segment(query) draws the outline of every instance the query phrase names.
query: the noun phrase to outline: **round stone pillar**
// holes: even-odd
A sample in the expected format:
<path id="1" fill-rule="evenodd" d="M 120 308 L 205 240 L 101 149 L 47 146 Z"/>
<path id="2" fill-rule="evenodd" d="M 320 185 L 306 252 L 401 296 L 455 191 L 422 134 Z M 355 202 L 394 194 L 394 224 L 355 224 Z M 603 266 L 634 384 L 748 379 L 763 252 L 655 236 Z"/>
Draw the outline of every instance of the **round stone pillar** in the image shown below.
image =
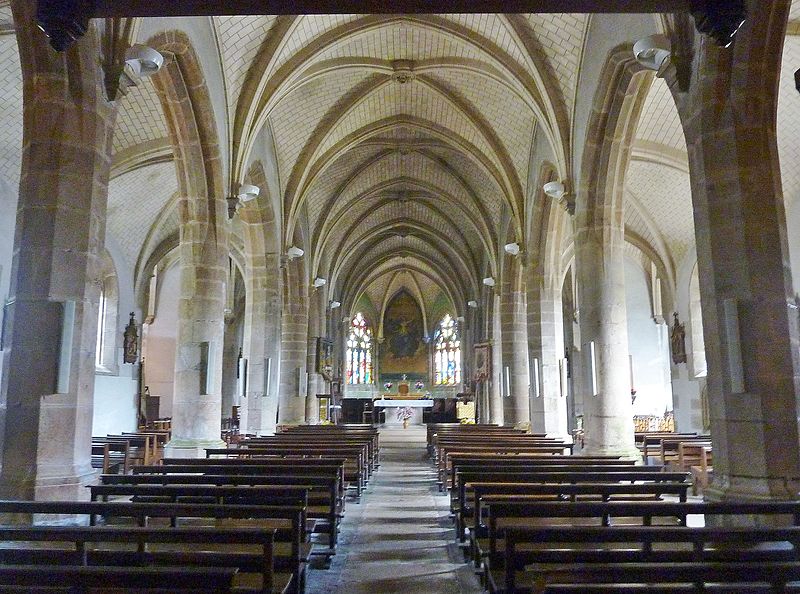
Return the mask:
<path id="1" fill-rule="evenodd" d="M 579 210 L 575 244 L 576 270 L 579 287 L 582 367 L 584 371 L 583 387 L 585 446 L 583 452 L 587 455 L 617 455 L 638 457 L 639 453 L 634 444 L 633 412 L 630 394 L 627 326 L 623 258 L 623 233 L 621 225 L 612 229 L 598 229 L 588 224 L 587 212 Z"/>
<path id="2" fill-rule="evenodd" d="M 165 457 L 205 457 L 205 448 L 225 446 L 220 437 L 221 426 L 222 382 L 222 359 L 224 340 L 225 277 L 226 251 L 217 243 L 216 234 L 210 233 L 208 224 L 197 220 L 184 223 L 180 247 L 181 292 L 179 297 L 172 424 L 172 439 L 165 447 Z"/>

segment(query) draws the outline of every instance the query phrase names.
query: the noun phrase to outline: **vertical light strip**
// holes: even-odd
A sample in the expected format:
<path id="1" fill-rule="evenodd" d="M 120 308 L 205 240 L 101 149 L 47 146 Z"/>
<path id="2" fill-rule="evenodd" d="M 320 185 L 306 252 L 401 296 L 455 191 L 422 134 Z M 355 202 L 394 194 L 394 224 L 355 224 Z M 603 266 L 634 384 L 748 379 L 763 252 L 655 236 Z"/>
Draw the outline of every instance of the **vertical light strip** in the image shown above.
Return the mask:
<path id="1" fill-rule="evenodd" d="M 67 301 L 62 304 L 62 319 L 61 336 L 56 388 L 56 392 L 62 394 L 70 392 L 70 374 L 75 316 L 75 301 Z"/>
<path id="2" fill-rule="evenodd" d="M 510 370 L 510 366 L 504 366 L 504 397 L 511 397 L 511 389 Z"/>
<path id="3" fill-rule="evenodd" d="M 263 393 L 264 397 L 269 396 L 270 391 L 271 375 L 271 358 L 268 357 L 264 359 L 264 380 Z"/>
<path id="4" fill-rule="evenodd" d="M 534 397 L 538 399 L 541 395 L 540 388 L 540 364 L 538 358 L 534 358 L 533 365 Z"/>
<path id="5" fill-rule="evenodd" d="M 737 394 L 746 392 L 741 348 L 738 306 L 736 299 L 732 298 L 728 298 L 723 301 L 724 314 L 724 323 L 726 339 L 727 353 L 727 363 L 730 386 L 731 393 Z"/>
<path id="6" fill-rule="evenodd" d="M 592 340 L 589 344 L 589 356 L 591 388 L 591 392 L 593 396 L 598 396 L 598 391 L 597 372 L 596 357 L 595 342 Z"/>

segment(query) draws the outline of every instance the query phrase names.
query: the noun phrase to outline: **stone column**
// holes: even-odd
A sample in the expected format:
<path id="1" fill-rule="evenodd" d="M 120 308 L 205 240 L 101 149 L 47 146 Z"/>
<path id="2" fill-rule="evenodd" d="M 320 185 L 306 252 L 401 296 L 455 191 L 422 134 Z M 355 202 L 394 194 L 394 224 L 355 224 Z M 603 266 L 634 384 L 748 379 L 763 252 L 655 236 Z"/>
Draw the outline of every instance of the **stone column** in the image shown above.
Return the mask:
<path id="1" fill-rule="evenodd" d="M 527 292 L 528 343 L 531 389 L 531 428 L 533 432 L 542 432 L 568 436 L 566 396 L 562 394 L 560 361 L 564 351 L 562 308 L 560 289 L 553 285 L 557 279 L 546 279 L 543 274 L 534 271 L 526 286 Z M 539 386 L 537 395 L 535 383 L 538 381 Z"/>
<path id="2" fill-rule="evenodd" d="M 505 423 L 521 426 L 529 426 L 530 420 L 529 396 L 530 392 L 526 317 L 524 292 L 520 291 L 515 278 L 518 273 L 518 264 L 509 262 L 513 256 L 506 256 L 506 269 L 502 286 L 501 307 L 502 333 L 502 357 L 501 382 L 506 380 L 505 375 L 507 366 L 510 383 L 510 393 L 503 398 Z"/>
<path id="3" fill-rule="evenodd" d="M 795 499 L 800 481 L 800 438 L 798 428 L 799 356 L 798 311 L 793 291 L 786 237 L 786 223 L 776 138 L 776 96 L 789 2 L 785 0 L 765 4 L 752 0 L 746 2 L 750 16 L 730 49 L 721 49 L 706 41 L 698 41 L 687 93 L 679 90 L 675 81 L 671 82 L 686 136 L 691 176 L 704 333 L 708 371 L 708 393 L 714 449 L 714 482 L 707 494 L 710 499 Z"/>
<path id="4" fill-rule="evenodd" d="M 288 302 L 283 304 L 283 313 L 281 342 L 279 424 L 301 424 L 305 422 L 307 388 L 307 366 L 308 312 L 306 304 L 307 296 L 301 281 L 302 269 L 301 263 L 295 260 L 287 263 L 287 280 L 289 287 L 284 293 L 289 295 Z"/>
<path id="5" fill-rule="evenodd" d="M 99 44 L 95 27 L 66 53 L 58 54 L 50 48 L 44 35 L 35 27 L 35 3 L 16 1 L 12 3 L 23 74 L 24 116 L 22 165 L 10 289 L 10 303 L 6 315 L 6 342 L 10 352 L 0 395 L 0 428 L 3 440 L 0 494 L 3 498 L 49 500 L 87 498 L 85 486 L 95 478 L 91 463 L 91 442 L 95 352 L 98 315 L 100 255 L 104 242 L 108 183 L 111 159 L 111 143 L 116 108 L 104 99 L 103 76 L 98 64 Z"/>
<path id="6" fill-rule="evenodd" d="M 244 332 L 244 355 L 248 362 L 247 399 L 246 403 L 247 413 L 243 421 L 243 428 L 246 432 L 260 435 L 273 434 L 275 429 L 278 386 L 278 368 L 280 341 L 280 289 L 279 260 L 277 254 L 253 254 L 249 256 L 251 267 L 247 272 L 247 295 Z"/>
<path id="7" fill-rule="evenodd" d="M 264 289 L 266 295 L 265 314 L 265 321 L 262 339 L 264 354 L 262 365 L 262 376 L 266 391 L 261 404 L 261 421 L 258 432 L 262 434 L 270 434 L 274 433 L 277 420 L 280 386 L 282 319 L 280 262 L 280 257 L 276 254 L 268 254 L 266 263 L 267 271 L 273 271 L 272 282 L 267 282 Z"/>
<path id="8" fill-rule="evenodd" d="M 165 448 L 165 455 L 172 457 L 201 457 L 205 455 L 204 448 L 221 447 L 225 444 L 220 439 L 221 417 L 222 364 L 224 337 L 225 274 L 227 250 L 219 244 L 215 233 L 211 232 L 209 223 L 198 220 L 191 220 L 183 224 L 180 247 L 181 292 L 179 299 L 172 426 L 172 439 Z"/>
<path id="9" fill-rule="evenodd" d="M 614 224 L 609 228 L 596 228 L 588 222 L 591 218 L 586 209 L 578 207 L 575 242 L 576 268 L 579 289 L 582 368 L 586 376 L 580 383 L 584 390 L 584 425 L 586 439 L 584 453 L 588 455 L 610 455 L 639 456 L 634 444 L 633 414 L 630 394 L 627 328 L 623 259 L 624 238 L 622 224 Z"/>
<path id="10" fill-rule="evenodd" d="M 502 385 L 503 379 L 503 368 L 501 318 L 500 295 L 491 295 L 490 297 L 493 301 L 491 324 L 492 333 L 490 342 L 491 346 L 491 377 L 486 380 L 489 392 L 489 422 L 493 424 L 504 425 L 504 409 Z"/>
<path id="11" fill-rule="evenodd" d="M 320 287 L 312 291 L 310 299 L 309 326 L 307 352 L 308 386 L 308 392 L 306 402 L 306 422 L 310 424 L 319 424 L 319 400 L 316 395 L 326 393 L 326 386 L 324 377 L 318 371 L 318 344 L 321 339 L 325 339 L 327 334 L 326 316 L 327 302 L 327 287 Z"/>

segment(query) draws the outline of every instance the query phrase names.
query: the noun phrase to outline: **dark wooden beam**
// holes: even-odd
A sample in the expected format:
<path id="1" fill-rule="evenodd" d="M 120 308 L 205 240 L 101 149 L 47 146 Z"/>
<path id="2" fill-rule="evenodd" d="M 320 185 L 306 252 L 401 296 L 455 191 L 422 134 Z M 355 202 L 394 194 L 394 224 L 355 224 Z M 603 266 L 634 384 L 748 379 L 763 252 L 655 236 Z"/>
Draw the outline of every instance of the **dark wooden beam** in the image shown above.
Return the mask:
<path id="1" fill-rule="evenodd" d="M 746 17 L 744 0 L 290 0 L 37 0 L 37 21 L 49 37 L 54 48 L 61 52 L 86 32 L 90 18 L 117 17 L 150 17 L 279 14 L 346 14 L 461 13 L 669 13 L 689 11 L 695 19 L 698 30 L 712 37 L 719 45 L 728 46 Z"/>
<path id="2" fill-rule="evenodd" d="M 689 11 L 692 0 L 290 0 L 161 0 L 94 0 L 93 17 L 129 17 L 237 15 L 290 14 L 389 14 L 412 13 L 664 13 Z"/>

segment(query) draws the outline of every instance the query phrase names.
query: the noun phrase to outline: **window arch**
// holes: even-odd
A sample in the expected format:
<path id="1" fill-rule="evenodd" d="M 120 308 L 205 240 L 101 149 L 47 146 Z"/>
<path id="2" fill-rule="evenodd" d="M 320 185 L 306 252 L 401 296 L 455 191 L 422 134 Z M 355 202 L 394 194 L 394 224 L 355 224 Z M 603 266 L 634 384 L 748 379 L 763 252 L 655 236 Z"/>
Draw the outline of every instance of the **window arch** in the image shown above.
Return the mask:
<path id="1" fill-rule="evenodd" d="M 352 319 L 346 347 L 347 384 L 368 384 L 372 382 L 372 331 L 362 313 L 358 312 Z"/>
<path id="2" fill-rule="evenodd" d="M 438 385 L 455 385 L 461 381 L 461 355 L 459 330 L 457 322 L 447 313 L 441 321 L 437 330 L 434 348 L 434 364 L 435 376 L 434 383 Z"/>
<path id="3" fill-rule="evenodd" d="M 118 374 L 117 350 L 119 295 L 119 286 L 115 266 L 109 253 L 105 251 L 101 259 L 100 270 L 98 281 L 100 290 L 97 313 L 98 319 L 95 354 L 95 372 L 102 374 Z"/>

